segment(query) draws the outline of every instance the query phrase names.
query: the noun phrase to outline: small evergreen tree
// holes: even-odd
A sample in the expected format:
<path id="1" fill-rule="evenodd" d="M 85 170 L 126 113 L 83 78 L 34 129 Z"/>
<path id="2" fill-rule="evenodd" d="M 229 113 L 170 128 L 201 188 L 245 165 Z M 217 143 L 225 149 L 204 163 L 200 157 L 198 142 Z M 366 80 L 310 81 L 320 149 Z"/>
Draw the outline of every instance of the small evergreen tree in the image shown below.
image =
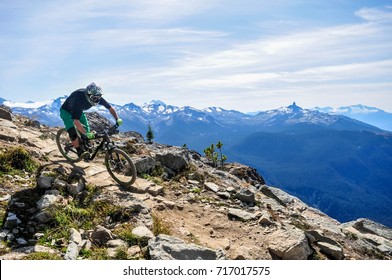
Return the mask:
<path id="1" fill-rule="evenodd" d="M 216 146 L 219 150 L 219 152 L 220 156 L 219 161 L 221 165 L 221 169 L 223 170 L 224 163 L 227 159 L 227 156 L 225 155 L 223 155 L 222 151 L 222 147 L 223 145 L 221 141 L 217 141 L 219 142 L 216 145 Z"/>
<path id="2" fill-rule="evenodd" d="M 214 144 L 213 144 L 205 149 L 204 148 L 204 153 L 209 160 L 211 161 L 213 166 L 215 167 L 219 166 L 218 165 L 219 162 L 220 164 L 221 169 L 223 169 L 224 163 L 227 159 L 227 156 L 222 154 L 222 148 L 223 144 L 219 141 L 218 142 L 216 145 L 217 149 L 218 147 L 219 153 L 216 150 L 215 152 L 215 148 Z"/>
<path id="3" fill-rule="evenodd" d="M 214 144 L 210 144 L 212 145 L 210 146 L 205 149 L 204 148 L 204 153 L 206 156 L 211 162 L 214 168 L 215 167 L 217 166 L 217 161 L 218 155 L 216 151 L 215 150 Z"/>
<path id="4" fill-rule="evenodd" d="M 146 138 L 148 142 L 148 143 L 152 143 L 152 141 L 154 138 L 154 133 L 150 124 L 148 126 L 148 130 L 146 134 Z"/>

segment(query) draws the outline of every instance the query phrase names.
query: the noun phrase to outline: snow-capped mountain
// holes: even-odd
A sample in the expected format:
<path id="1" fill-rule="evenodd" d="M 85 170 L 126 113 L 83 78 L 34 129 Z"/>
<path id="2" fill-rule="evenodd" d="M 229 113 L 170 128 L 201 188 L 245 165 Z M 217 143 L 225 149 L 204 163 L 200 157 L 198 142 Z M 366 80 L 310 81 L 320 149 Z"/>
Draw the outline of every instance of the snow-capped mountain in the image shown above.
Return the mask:
<path id="1" fill-rule="evenodd" d="M 322 112 L 340 114 L 349 114 L 347 113 L 354 114 L 367 114 L 379 112 L 384 112 L 384 111 L 375 107 L 371 107 L 359 104 L 355 105 L 349 106 L 344 106 L 336 108 L 330 107 L 317 107 L 313 108 L 315 109 Z"/>
<path id="2" fill-rule="evenodd" d="M 59 110 L 62 104 L 65 100 L 67 96 L 63 96 L 58 98 L 54 100 L 46 101 L 30 101 L 23 103 L 22 102 L 2 101 L 3 105 L 10 107 L 14 113 L 22 115 L 27 116 L 32 119 L 37 120 L 44 124 L 47 124 L 53 126 L 61 125 L 62 121 L 59 115 Z"/>
<path id="3" fill-rule="evenodd" d="M 157 100 L 153 100 L 148 103 L 144 103 L 141 108 L 149 115 L 158 116 L 164 116 L 172 114 L 177 111 L 178 111 L 179 108 L 175 106 L 170 105 L 166 105 L 164 102 Z"/>
<path id="4" fill-rule="evenodd" d="M 385 130 L 392 131 L 392 114 L 375 107 L 371 107 L 359 104 L 358 105 L 346 106 L 336 108 L 328 107 L 315 107 L 314 110 L 330 114 L 335 114 L 342 115 L 368 123 L 378 127 Z"/>
<path id="5" fill-rule="evenodd" d="M 258 113 L 250 118 L 250 122 L 254 123 L 260 130 L 267 131 L 277 131 L 289 129 L 290 127 L 295 128 L 301 126 L 305 129 L 305 125 L 309 129 L 315 127 L 321 127 L 340 130 L 366 130 L 376 132 L 382 131 L 376 127 L 342 115 L 325 113 L 312 109 L 304 109 L 300 107 L 294 102 L 292 105 L 272 110 L 264 111 Z"/>
<path id="6" fill-rule="evenodd" d="M 179 107 L 166 104 L 158 100 L 153 100 L 140 106 L 133 103 L 126 104 L 121 106 L 112 104 L 120 117 L 124 120 L 123 130 L 134 130 L 143 132 L 150 123 L 157 132 L 164 132 L 164 135 L 168 135 L 175 129 L 181 131 L 187 125 L 192 125 L 191 134 L 205 135 L 206 131 L 220 135 L 231 134 L 237 132 L 245 133 L 259 130 L 270 131 L 277 131 L 301 125 L 309 127 L 320 126 L 343 130 L 366 130 L 376 132 L 380 132 L 379 128 L 342 115 L 355 114 L 358 119 L 366 113 L 368 117 L 374 117 L 383 114 L 384 120 L 390 118 L 392 115 L 376 108 L 359 105 L 335 109 L 331 108 L 302 109 L 295 102 L 289 106 L 267 111 L 262 111 L 255 115 L 251 115 L 233 110 L 228 110 L 218 107 L 211 107 L 200 110 L 189 106 Z M 11 107 L 14 113 L 24 115 L 37 120 L 44 124 L 55 126 L 63 124 L 59 116 L 59 109 L 67 96 L 63 96 L 50 101 L 19 103 L 8 101 L 2 98 L 0 99 L 4 105 Z M 102 105 L 89 109 L 93 111 L 98 112 L 110 120 L 113 120 L 110 114 Z M 171 138 L 163 140 L 171 142 Z M 235 138 L 233 134 L 229 139 Z"/>
<path id="7" fill-rule="evenodd" d="M 157 100 L 153 100 L 140 106 L 133 103 L 126 104 L 121 106 L 113 104 L 118 113 L 125 121 L 124 130 L 144 130 L 149 124 L 153 125 L 158 131 L 162 127 L 167 128 L 174 125 L 177 121 L 181 120 L 189 124 L 204 123 L 204 126 L 209 123 L 214 127 L 226 128 L 235 126 L 236 131 L 242 131 L 245 126 L 252 129 L 277 130 L 298 124 L 319 125 L 339 129 L 362 129 L 374 131 L 378 129 L 363 123 L 347 118 L 347 116 L 356 119 L 371 123 L 379 122 L 377 123 L 384 124 L 381 128 L 388 129 L 388 124 L 392 127 L 392 114 L 373 107 L 369 107 L 362 105 L 351 106 L 334 109 L 330 107 L 309 109 L 304 109 L 298 106 L 295 102 L 289 106 L 267 111 L 262 111 L 252 115 L 233 110 L 228 110 L 218 107 L 211 107 L 201 110 L 187 106 L 180 108 L 176 106 L 168 105 L 161 101 Z M 17 103 L 0 98 L 0 102 L 7 106 L 11 107 L 14 113 L 25 115 L 38 120 L 42 123 L 49 125 L 61 125 L 62 122 L 59 116 L 59 109 L 61 105 L 65 100 L 67 96 L 63 96 L 53 100 L 41 102 L 35 102 Z M 98 112 L 111 120 L 112 118 L 107 110 L 101 106 L 91 108 L 90 110 Z"/>

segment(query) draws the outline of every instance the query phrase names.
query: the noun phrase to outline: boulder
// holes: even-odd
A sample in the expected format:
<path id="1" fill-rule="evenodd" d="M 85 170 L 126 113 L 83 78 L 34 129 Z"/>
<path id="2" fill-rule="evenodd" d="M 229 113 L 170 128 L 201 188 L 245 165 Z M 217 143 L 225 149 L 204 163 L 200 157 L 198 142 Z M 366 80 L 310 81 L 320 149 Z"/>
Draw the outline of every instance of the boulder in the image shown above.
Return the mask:
<path id="1" fill-rule="evenodd" d="M 255 194 L 251 190 L 244 188 L 243 188 L 236 194 L 236 198 L 240 200 L 241 202 L 250 204 L 254 204 L 256 200 L 255 199 Z"/>
<path id="2" fill-rule="evenodd" d="M 139 238 L 143 238 L 141 239 L 147 238 L 145 239 L 150 239 L 154 237 L 154 234 L 145 226 L 138 226 L 132 230 L 132 234 L 138 237 Z"/>
<path id="3" fill-rule="evenodd" d="M 306 260 L 313 252 L 309 245 L 306 237 L 303 231 L 302 231 L 294 227 L 289 229 L 279 229 L 272 233 L 267 236 L 266 241 L 268 245 L 268 249 L 273 259 L 294 260 Z"/>
<path id="4" fill-rule="evenodd" d="M 9 120 L 0 118 L 0 140 L 2 140 L 12 142 L 18 141 L 18 140 L 20 136 L 20 129 L 14 123 L 14 122 Z"/>
<path id="5" fill-rule="evenodd" d="M 294 202 L 295 198 L 295 197 L 290 195 L 283 191 L 277 188 L 265 185 L 263 185 L 262 187 L 261 185 L 260 191 L 267 196 L 275 200 L 280 204 L 284 206 L 286 206 L 286 205 Z"/>
<path id="6" fill-rule="evenodd" d="M 111 231 L 102 226 L 97 226 L 95 230 L 91 233 L 91 239 L 95 244 L 102 245 L 107 244 L 105 243 L 114 238 Z"/>
<path id="7" fill-rule="evenodd" d="M 4 228 L 8 229 L 12 229 L 16 227 L 23 222 L 17 217 L 17 215 L 11 212 L 9 212 L 4 224 Z"/>
<path id="8" fill-rule="evenodd" d="M 49 194 L 45 194 L 36 202 L 37 208 L 41 210 L 55 204 L 61 198 L 57 195 Z"/>
<path id="9" fill-rule="evenodd" d="M 229 173 L 237 177 L 242 180 L 243 180 L 252 185 L 256 186 L 265 184 L 265 182 L 263 178 L 257 171 L 257 170 L 251 167 L 243 165 L 237 163 L 234 163 L 230 164 L 226 164 L 225 167 L 229 169 Z"/>
<path id="10" fill-rule="evenodd" d="M 170 151 L 165 150 L 167 151 L 163 151 L 163 153 L 158 154 L 157 153 L 155 157 L 157 161 L 161 162 L 162 165 L 176 172 L 182 171 L 189 164 L 190 160 L 186 152 L 182 150 Z"/>
<path id="11" fill-rule="evenodd" d="M 79 181 L 72 184 L 67 184 L 67 189 L 70 194 L 74 196 L 75 196 L 81 192 L 85 189 L 85 181 L 83 180 L 77 180 Z"/>
<path id="12" fill-rule="evenodd" d="M 362 232 L 365 232 L 377 235 L 385 238 L 391 241 L 392 241 L 392 229 L 368 219 L 362 219 L 364 218 L 360 219 L 359 219 L 354 222 L 353 227 Z"/>
<path id="13" fill-rule="evenodd" d="M 328 256 L 329 258 L 337 260 L 342 260 L 344 257 L 343 251 L 340 247 L 333 245 L 329 243 L 323 242 L 318 242 L 317 244 L 319 247 L 321 252 Z"/>
<path id="14" fill-rule="evenodd" d="M 74 260 L 78 257 L 80 249 L 79 249 L 78 245 L 74 242 L 70 242 L 68 246 L 67 245 L 67 250 L 64 257 L 65 260 Z"/>
<path id="15" fill-rule="evenodd" d="M 156 162 L 155 161 L 152 157 L 146 156 L 142 157 L 141 157 L 134 159 L 134 163 L 138 174 L 149 174 L 155 167 Z"/>
<path id="16" fill-rule="evenodd" d="M 305 232 L 305 234 L 308 238 L 311 243 L 320 242 L 322 242 L 330 244 L 335 246 L 340 247 L 339 243 L 332 239 L 323 235 L 319 230 L 309 230 Z"/>
<path id="17" fill-rule="evenodd" d="M 186 244 L 183 240 L 166 235 L 161 234 L 156 237 L 149 240 L 148 247 L 151 259 L 154 260 L 221 260 L 226 259 L 225 255 L 222 250 L 214 250 L 192 244 Z"/>
<path id="18" fill-rule="evenodd" d="M 13 121 L 13 118 L 12 111 L 9 107 L 2 105 L 0 105 L 0 119 L 4 119 L 6 120 Z"/>
<path id="19" fill-rule="evenodd" d="M 228 217 L 231 218 L 237 219 L 245 221 L 252 220 L 257 218 L 257 215 L 253 213 L 248 212 L 244 210 L 234 208 L 230 208 L 228 213 Z"/>
<path id="20" fill-rule="evenodd" d="M 38 178 L 37 184 L 39 188 L 44 189 L 49 189 L 53 186 L 52 185 L 54 179 L 55 178 L 51 177 L 42 176 Z"/>
<path id="21" fill-rule="evenodd" d="M 220 188 L 218 185 L 212 182 L 205 182 L 204 185 L 206 188 L 207 189 L 212 191 L 216 193 L 219 192 Z"/>

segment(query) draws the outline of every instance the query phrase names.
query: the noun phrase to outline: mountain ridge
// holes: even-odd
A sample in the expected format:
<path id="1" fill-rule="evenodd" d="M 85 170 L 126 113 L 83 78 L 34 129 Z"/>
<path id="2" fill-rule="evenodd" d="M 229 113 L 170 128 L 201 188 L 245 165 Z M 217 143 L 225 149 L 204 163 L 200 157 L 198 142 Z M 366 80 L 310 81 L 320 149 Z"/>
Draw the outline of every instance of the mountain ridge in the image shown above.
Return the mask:
<path id="1" fill-rule="evenodd" d="M 112 104 L 118 111 L 123 113 L 127 116 L 129 112 L 135 113 L 142 117 L 145 125 L 154 120 L 155 117 L 167 117 L 181 110 L 191 110 L 195 112 L 203 112 L 211 116 L 220 120 L 229 118 L 235 122 L 261 119 L 261 116 L 267 116 L 278 112 L 282 112 L 286 113 L 293 109 L 297 112 L 304 111 L 311 115 L 311 111 L 317 111 L 331 115 L 339 115 L 352 116 L 352 118 L 362 121 L 358 114 L 368 114 L 380 113 L 392 118 L 392 114 L 377 108 L 364 105 L 343 106 L 335 109 L 331 107 L 315 107 L 311 109 L 303 109 L 294 103 L 286 107 L 281 107 L 276 109 L 261 111 L 251 114 L 233 110 L 229 110 L 219 107 L 209 107 L 202 109 L 197 109 L 190 106 L 179 107 L 167 104 L 159 100 L 152 100 L 140 106 L 133 103 L 128 103 L 124 105 L 120 105 Z M 67 96 L 63 96 L 52 100 L 44 102 L 35 102 L 31 101 L 24 103 L 14 103 L 5 99 L 0 97 L 0 104 L 3 104 L 13 109 L 15 113 L 25 115 L 30 117 L 34 116 L 40 120 L 41 118 L 44 124 L 53 125 L 43 114 L 49 114 L 55 118 L 54 123 L 59 123 L 60 119 L 58 115 L 58 109 Z M 101 108 L 92 108 L 91 111 L 101 111 L 104 115 L 109 116 L 107 112 Z M 258 116 L 258 118 L 253 117 Z"/>

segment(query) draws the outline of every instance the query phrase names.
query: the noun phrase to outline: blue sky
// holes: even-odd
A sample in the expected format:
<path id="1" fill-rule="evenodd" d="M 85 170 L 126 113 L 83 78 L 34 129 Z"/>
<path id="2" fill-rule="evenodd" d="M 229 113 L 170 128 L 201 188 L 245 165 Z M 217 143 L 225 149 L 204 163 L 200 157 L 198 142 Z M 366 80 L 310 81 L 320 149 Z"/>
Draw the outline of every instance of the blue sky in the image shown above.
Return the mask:
<path id="1" fill-rule="evenodd" d="M 256 0 L 136 0 L 132 1 L 120 0 L 103 1 L 93 0 L 36 0 L 0 0 L 0 97 L 16 102 L 49 100 L 65 95 L 94 81 L 103 88 L 104 95 L 109 102 L 121 105 L 132 102 L 139 105 L 157 98 L 168 104 L 179 106 L 189 105 L 198 108 L 216 106 L 245 112 L 270 109 L 288 105 L 295 101 L 304 108 L 319 106 L 340 106 L 360 103 L 378 107 L 392 113 L 392 1 L 362 0 L 279 0 L 270 1 Z"/>

